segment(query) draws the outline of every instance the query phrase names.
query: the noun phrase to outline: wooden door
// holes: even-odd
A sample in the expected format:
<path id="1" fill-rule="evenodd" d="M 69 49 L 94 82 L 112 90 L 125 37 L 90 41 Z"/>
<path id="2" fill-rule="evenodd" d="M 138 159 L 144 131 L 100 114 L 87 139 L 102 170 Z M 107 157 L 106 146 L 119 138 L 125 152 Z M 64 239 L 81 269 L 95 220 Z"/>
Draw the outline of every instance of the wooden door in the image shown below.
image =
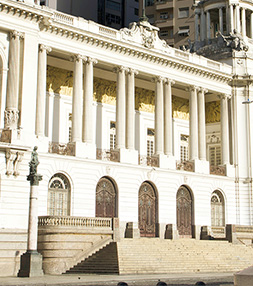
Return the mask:
<path id="1" fill-rule="evenodd" d="M 141 186 L 139 192 L 139 223 L 140 235 L 143 237 L 155 237 L 156 230 L 157 216 L 157 199 L 155 191 L 151 184 L 147 183 L 149 182 L 144 182 Z"/>
<path id="2" fill-rule="evenodd" d="M 192 216 L 193 212 L 192 207 L 192 197 L 190 192 L 186 187 L 182 186 L 178 191 L 177 196 L 177 227 L 180 237 L 192 237 Z"/>
<path id="3" fill-rule="evenodd" d="M 116 216 L 116 192 L 114 184 L 107 178 L 101 178 L 97 185 L 96 192 L 96 217 L 107 217 L 112 218 Z"/>

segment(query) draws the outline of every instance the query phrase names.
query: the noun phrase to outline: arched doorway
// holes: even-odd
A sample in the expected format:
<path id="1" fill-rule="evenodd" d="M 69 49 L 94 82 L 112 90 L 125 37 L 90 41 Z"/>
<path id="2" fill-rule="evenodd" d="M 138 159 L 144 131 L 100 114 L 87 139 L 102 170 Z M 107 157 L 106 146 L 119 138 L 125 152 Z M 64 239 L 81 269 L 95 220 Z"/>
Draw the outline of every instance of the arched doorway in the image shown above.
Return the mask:
<path id="1" fill-rule="evenodd" d="M 193 201 L 191 193 L 186 186 L 181 186 L 178 191 L 177 194 L 177 229 L 180 237 L 192 237 L 193 213 Z"/>
<path id="2" fill-rule="evenodd" d="M 143 237 L 155 237 L 156 235 L 156 225 L 158 221 L 158 213 L 157 209 L 158 203 L 156 192 L 153 186 L 148 182 L 144 182 L 141 186 L 139 190 L 139 197 L 138 201 L 139 219 L 138 217 L 139 223 L 140 235 Z"/>
<path id="3" fill-rule="evenodd" d="M 71 191 L 70 184 L 68 178 L 64 175 L 60 173 L 57 173 L 51 178 L 49 182 L 48 197 L 48 209 L 47 211 L 48 215 L 57 216 L 66 216 L 70 215 L 70 195 Z"/>
<path id="4" fill-rule="evenodd" d="M 213 192 L 211 198 L 211 225 L 217 227 L 224 227 L 225 225 L 225 207 L 224 198 L 221 192 L 217 190 Z"/>
<path id="5" fill-rule="evenodd" d="M 99 180 L 99 181 L 96 188 L 96 217 L 105 217 L 112 218 L 117 216 L 116 206 L 117 198 L 117 194 L 115 184 L 109 178 L 105 177 L 104 177 Z"/>

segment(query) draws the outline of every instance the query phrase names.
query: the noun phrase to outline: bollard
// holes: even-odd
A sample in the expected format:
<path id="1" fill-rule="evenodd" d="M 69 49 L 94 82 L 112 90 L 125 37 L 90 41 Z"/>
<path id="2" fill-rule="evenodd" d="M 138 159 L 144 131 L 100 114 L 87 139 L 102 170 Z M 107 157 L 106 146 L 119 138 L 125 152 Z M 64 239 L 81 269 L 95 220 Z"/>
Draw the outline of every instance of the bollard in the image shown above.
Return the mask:
<path id="1" fill-rule="evenodd" d="M 203 282 L 201 281 L 198 281 L 198 283 L 197 281 L 195 285 L 203 286 L 207 285 Z"/>
<path id="2" fill-rule="evenodd" d="M 128 286 L 128 284 L 124 282 L 120 282 L 116 285 L 119 286 Z"/>
<path id="3" fill-rule="evenodd" d="M 155 285 L 158 286 L 167 286 L 167 283 L 160 281 Z"/>

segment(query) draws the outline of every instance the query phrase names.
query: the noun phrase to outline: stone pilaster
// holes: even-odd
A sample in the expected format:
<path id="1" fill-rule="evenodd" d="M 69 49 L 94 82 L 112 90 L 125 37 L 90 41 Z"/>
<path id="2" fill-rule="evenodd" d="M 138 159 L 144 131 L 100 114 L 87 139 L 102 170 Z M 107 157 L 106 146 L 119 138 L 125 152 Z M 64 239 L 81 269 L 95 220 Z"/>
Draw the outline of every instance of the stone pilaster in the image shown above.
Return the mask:
<path id="1" fill-rule="evenodd" d="M 240 19 L 240 7 L 238 3 L 235 7 L 237 8 L 235 8 L 236 10 L 236 19 L 235 28 L 239 34 L 241 32 Z"/>
<path id="2" fill-rule="evenodd" d="M 83 60 L 87 60 L 84 57 L 78 54 L 73 57 L 74 65 L 73 89 L 72 111 L 72 136 L 71 141 L 74 142 L 82 142 L 82 107 L 83 85 Z"/>
<path id="3" fill-rule="evenodd" d="M 233 5 L 229 5 L 229 9 L 230 19 L 229 21 L 230 27 L 229 31 L 232 33 L 233 33 L 235 25 L 234 22 L 234 7 Z"/>
<path id="4" fill-rule="evenodd" d="M 17 129 L 18 127 L 19 112 L 18 108 L 19 88 L 19 80 L 20 58 L 20 40 L 23 35 L 17 31 L 12 31 L 9 35 L 10 39 L 9 44 L 9 66 L 7 82 L 6 106 L 4 117 L 4 125 L 5 129 Z"/>
<path id="5" fill-rule="evenodd" d="M 46 83 L 47 61 L 47 53 L 51 52 L 52 49 L 42 44 L 39 45 L 38 58 L 38 66 L 37 87 L 37 92 L 36 113 L 36 117 L 35 134 L 38 136 L 42 136 L 42 138 L 45 134 L 45 115 L 46 93 Z"/>
<path id="6" fill-rule="evenodd" d="M 246 37 L 246 13 L 245 8 L 242 8 L 241 13 L 242 30 L 242 36 L 245 37 Z"/>

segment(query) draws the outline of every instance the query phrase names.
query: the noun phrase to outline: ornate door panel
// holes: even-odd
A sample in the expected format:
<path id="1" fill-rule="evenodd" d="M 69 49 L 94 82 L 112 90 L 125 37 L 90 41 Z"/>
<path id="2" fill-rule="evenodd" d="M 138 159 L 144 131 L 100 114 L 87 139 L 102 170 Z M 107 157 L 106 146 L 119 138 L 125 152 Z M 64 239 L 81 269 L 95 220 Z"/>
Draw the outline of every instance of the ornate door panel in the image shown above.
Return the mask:
<path id="1" fill-rule="evenodd" d="M 183 237 L 192 237 L 192 198 L 190 193 L 188 189 L 187 188 L 182 186 L 178 191 L 177 196 L 177 228 L 180 236 Z"/>
<path id="2" fill-rule="evenodd" d="M 113 184 L 110 180 L 106 178 L 101 178 L 97 185 L 96 192 L 96 217 L 108 217 L 112 218 L 116 216 L 116 193 L 115 188 Z"/>
<path id="3" fill-rule="evenodd" d="M 141 185 L 139 192 L 139 223 L 140 235 L 143 237 L 155 237 L 155 232 L 157 220 L 157 200 L 156 196 L 155 191 L 149 183 L 145 182 Z"/>

